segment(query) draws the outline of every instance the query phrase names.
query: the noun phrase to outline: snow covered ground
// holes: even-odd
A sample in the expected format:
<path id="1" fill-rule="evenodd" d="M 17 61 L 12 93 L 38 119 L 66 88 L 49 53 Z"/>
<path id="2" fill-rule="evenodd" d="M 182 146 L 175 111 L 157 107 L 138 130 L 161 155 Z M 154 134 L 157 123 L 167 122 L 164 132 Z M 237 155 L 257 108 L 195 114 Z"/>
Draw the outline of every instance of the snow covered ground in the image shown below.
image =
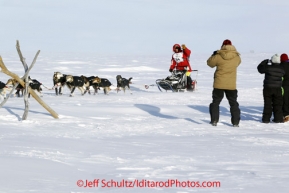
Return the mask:
<path id="1" fill-rule="evenodd" d="M 41 53 L 30 75 L 48 87 L 52 88 L 52 76 L 55 71 L 76 75 L 96 75 L 108 79 L 116 86 L 115 76 L 119 74 L 126 78 L 133 77 L 131 86 L 132 94 L 113 91 L 107 96 L 101 91 L 96 95 L 81 95 L 78 89 L 73 97 L 69 97 L 69 91 L 65 87 L 63 96 L 56 96 L 53 90 L 43 89 L 43 100 L 59 114 L 59 119 L 55 119 L 32 98 L 30 100 L 30 109 L 27 121 L 21 121 L 24 108 L 23 98 L 11 97 L 0 111 L 0 192 L 16 193 L 21 192 L 118 192 L 220 192 L 224 193 L 251 192 L 287 192 L 289 187 L 289 137 L 288 124 L 264 124 L 260 122 L 263 108 L 262 87 L 263 76 L 258 73 L 256 67 L 264 59 L 269 58 L 275 53 L 241 53 L 242 62 L 238 69 L 238 78 L 239 102 L 242 114 L 239 128 L 231 127 L 229 105 L 225 98 L 221 104 L 221 113 L 220 122 L 217 127 L 210 126 L 208 108 L 211 98 L 214 70 L 206 65 L 206 61 L 210 54 L 191 54 L 191 67 L 199 70 L 197 91 L 193 93 L 182 93 L 160 92 L 155 85 L 145 89 L 144 84 L 154 84 L 156 79 L 169 76 L 170 52 L 166 55 L 119 55 L 115 56 L 91 54 L 58 53 L 58 54 Z M 0 53 L 8 69 L 23 76 L 23 69 L 15 50 L 14 54 Z M 120 184 L 123 180 L 134 183 L 134 187 L 111 188 L 102 186 L 110 186 L 112 180 Z M 34 53 L 27 54 L 22 50 L 28 64 L 32 61 Z M 148 187 L 149 183 L 159 182 L 159 185 L 168 187 Z M 179 181 L 183 187 L 179 187 L 175 184 L 168 184 L 169 180 Z M 210 187 L 188 187 L 198 182 Z M 1 72 L 0 80 L 6 82 L 9 77 Z M 146 182 L 146 187 L 136 187 L 137 182 Z M 192 74 L 193 80 L 196 74 Z"/>

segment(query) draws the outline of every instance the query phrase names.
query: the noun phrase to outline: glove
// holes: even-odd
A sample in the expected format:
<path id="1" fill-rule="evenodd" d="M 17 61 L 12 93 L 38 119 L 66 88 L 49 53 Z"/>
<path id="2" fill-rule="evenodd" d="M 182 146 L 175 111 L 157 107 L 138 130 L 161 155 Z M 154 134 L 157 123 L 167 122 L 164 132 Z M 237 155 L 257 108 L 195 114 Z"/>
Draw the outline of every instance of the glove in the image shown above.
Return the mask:
<path id="1" fill-rule="evenodd" d="M 186 49 L 186 48 L 185 44 L 183 44 L 181 45 L 182 49 Z"/>
<path id="2" fill-rule="evenodd" d="M 172 72 L 173 70 L 174 69 L 169 69 L 169 72 Z"/>
<path id="3" fill-rule="evenodd" d="M 212 55 L 213 56 L 217 54 L 217 51 L 214 51 Z"/>

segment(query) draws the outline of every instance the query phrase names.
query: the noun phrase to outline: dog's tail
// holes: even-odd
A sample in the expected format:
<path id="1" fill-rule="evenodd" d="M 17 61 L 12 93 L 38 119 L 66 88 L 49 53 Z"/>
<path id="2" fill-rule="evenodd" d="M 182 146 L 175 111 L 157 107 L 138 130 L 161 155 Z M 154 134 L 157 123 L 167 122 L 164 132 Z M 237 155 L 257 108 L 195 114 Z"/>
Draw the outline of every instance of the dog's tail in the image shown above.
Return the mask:
<path id="1" fill-rule="evenodd" d="M 117 87 L 113 85 L 112 85 L 108 87 L 111 89 L 109 90 L 118 90 L 118 87 Z"/>
<path id="2" fill-rule="evenodd" d="M 132 84 L 131 80 L 134 78 L 130 77 L 128 80 L 130 85 L 131 84 Z"/>

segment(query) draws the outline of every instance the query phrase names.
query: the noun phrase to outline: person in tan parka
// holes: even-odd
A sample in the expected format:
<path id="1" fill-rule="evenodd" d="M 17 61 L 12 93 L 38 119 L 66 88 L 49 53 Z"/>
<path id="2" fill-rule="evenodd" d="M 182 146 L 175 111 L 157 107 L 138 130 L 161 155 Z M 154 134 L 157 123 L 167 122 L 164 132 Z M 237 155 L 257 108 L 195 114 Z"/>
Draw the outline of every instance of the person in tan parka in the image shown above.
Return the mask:
<path id="1" fill-rule="evenodd" d="M 237 67 L 240 65 L 241 61 L 240 55 L 229 39 L 224 40 L 220 50 L 214 51 L 213 55 L 207 60 L 207 65 L 212 68 L 216 67 L 216 70 L 214 74 L 214 82 L 213 87 L 214 87 L 212 95 L 213 99 L 212 103 L 210 105 L 211 125 L 216 126 L 219 120 L 219 106 L 223 98 L 225 93 L 227 99 L 228 99 L 230 106 L 231 118 L 231 122 L 234 127 L 238 127 L 240 119 L 240 112 L 239 105 L 237 101 L 237 91 L 236 87 L 237 71 Z"/>

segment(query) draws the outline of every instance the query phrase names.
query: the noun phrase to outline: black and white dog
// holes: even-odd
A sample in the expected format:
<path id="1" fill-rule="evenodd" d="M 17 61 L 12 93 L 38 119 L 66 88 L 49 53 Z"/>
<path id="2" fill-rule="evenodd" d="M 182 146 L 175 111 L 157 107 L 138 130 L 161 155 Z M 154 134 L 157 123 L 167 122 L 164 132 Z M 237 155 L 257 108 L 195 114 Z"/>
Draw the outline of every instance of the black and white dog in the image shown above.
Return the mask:
<path id="1" fill-rule="evenodd" d="M 29 75 L 28 79 L 29 83 L 29 86 L 32 87 L 30 88 L 39 92 L 40 96 L 43 96 L 41 92 L 42 90 L 41 85 L 43 84 L 41 83 L 37 80 L 35 79 L 31 79 Z M 30 97 L 30 93 L 29 92 L 28 97 Z"/>
<path id="2" fill-rule="evenodd" d="M 125 93 L 125 91 L 127 87 L 129 91 L 130 89 L 129 83 L 130 85 L 132 78 L 131 76 L 129 79 L 123 78 L 122 77 L 121 75 L 117 75 L 116 77 L 117 85 L 117 92 L 122 89 Z"/>
<path id="3" fill-rule="evenodd" d="M 1 98 L 4 98 L 5 100 L 6 96 L 7 91 L 11 90 L 7 87 L 9 86 L 6 86 L 6 84 L 0 81 L 0 98 L 2 100 Z"/>
<path id="4" fill-rule="evenodd" d="M 66 76 L 68 75 L 63 74 L 60 72 L 54 72 L 53 79 L 53 85 L 54 85 L 52 89 L 56 89 L 55 90 L 56 95 L 62 95 L 62 86 L 63 88 L 66 84 Z M 69 88 L 71 90 L 69 86 L 67 85 Z"/>
<path id="5" fill-rule="evenodd" d="M 99 87 L 103 88 L 104 92 L 105 95 L 109 95 L 108 94 L 111 89 L 110 86 L 112 85 L 110 81 L 108 79 L 104 78 L 95 77 L 92 81 L 92 83 L 96 85 L 98 89 L 99 88 L 101 88 Z"/>
<path id="6" fill-rule="evenodd" d="M 67 86 L 71 89 L 71 93 L 70 96 L 73 96 L 73 93 L 76 87 L 80 90 L 82 95 L 84 95 L 84 91 L 86 90 L 86 87 L 83 77 L 68 75 L 66 75 L 66 82 Z"/>
<path id="7" fill-rule="evenodd" d="M 81 77 L 83 78 L 85 83 L 84 84 L 86 89 L 84 93 L 84 95 L 87 91 L 90 95 L 91 94 L 90 91 L 90 87 L 93 87 L 94 91 L 94 96 L 97 92 L 98 93 L 99 88 L 98 83 L 93 83 L 93 80 L 98 76 L 93 76 L 87 77 L 82 75 Z"/>

